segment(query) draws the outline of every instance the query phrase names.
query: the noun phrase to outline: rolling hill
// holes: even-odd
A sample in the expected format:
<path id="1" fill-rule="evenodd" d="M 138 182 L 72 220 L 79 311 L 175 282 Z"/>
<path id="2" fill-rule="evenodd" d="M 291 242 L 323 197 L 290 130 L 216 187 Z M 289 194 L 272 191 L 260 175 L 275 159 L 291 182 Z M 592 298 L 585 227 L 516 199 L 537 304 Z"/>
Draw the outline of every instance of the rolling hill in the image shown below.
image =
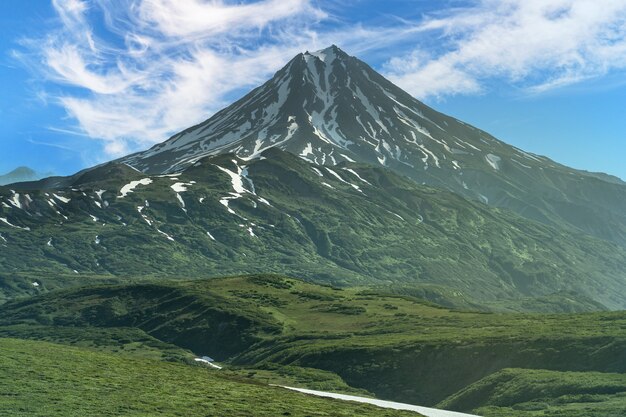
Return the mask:
<path id="1" fill-rule="evenodd" d="M 0 305 L 0 337 L 41 340 L 119 355 L 189 363 L 194 356 L 210 356 L 226 367 L 224 375 L 243 376 L 258 383 L 296 384 L 308 388 L 351 393 L 354 388 L 368 391 L 383 399 L 475 413 L 498 416 L 518 415 L 534 416 L 531 411 L 550 411 L 546 415 L 619 415 L 625 404 L 622 373 L 626 372 L 626 313 L 618 312 L 575 314 L 497 314 L 449 310 L 411 297 L 381 293 L 365 289 L 343 289 L 316 285 L 273 274 L 189 281 L 163 281 L 122 285 L 104 285 L 58 291 Z M 577 410 L 578 414 L 567 414 L 567 410 Z"/>

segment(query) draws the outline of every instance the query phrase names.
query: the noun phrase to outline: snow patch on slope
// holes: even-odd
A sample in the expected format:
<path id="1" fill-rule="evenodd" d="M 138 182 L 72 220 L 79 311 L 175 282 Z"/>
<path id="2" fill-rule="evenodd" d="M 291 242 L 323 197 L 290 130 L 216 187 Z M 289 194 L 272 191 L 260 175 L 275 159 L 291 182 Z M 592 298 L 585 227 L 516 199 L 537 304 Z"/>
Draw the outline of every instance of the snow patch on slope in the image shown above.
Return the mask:
<path id="1" fill-rule="evenodd" d="M 495 170 L 500 170 L 500 166 L 501 158 L 498 156 L 490 153 L 485 156 L 485 159 L 490 166 Z"/>
<path id="2" fill-rule="evenodd" d="M 164 236 L 169 240 L 171 241 L 175 241 L 175 239 L 171 236 L 168 234 L 164 232 L 159 229 L 156 229 L 158 233 L 159 233 Z"/>
<path id="3" fill-rule="evenodd" d="M 52 195 L 58 200 L 62 202 L 67 204 L 68 203 L 71 201 L 71 200 L 72 199 L 61 196 L 54 194 Z"/>
<path id="4" fill-rule="evenodd" d="M 196 181 L 191 181 L 193 182 L 185 183 L 179 182 L 172 185 L 170 187 L 176 194 L 176 196 L 181 206 L 182 210 L 186 213 L 187 213 L 185 202 L 182 197 L 180 193 L 185 192 L 187 191 L 189 186 L 193 185 Z"/>
<path id="5" fill-rule="evenodd" d="M 247 194 L 253 195 L 262 202 L 271 205 L 267 201 L 257 196 L 253 181 L 248 176 L 248 170 L 247 166 L 239 166 L 238 161 L 234 159 L 232 161 L 235 165 L 237 170 L 236 172 L 220 166 L 216 166 L 216 167 L 230 176 L 231 180 L 231 184 L 235 193 L 231 192 L 229 196 L 222 197 L 219 202 L 224 205 L 228 212 L 246 221 L 249 220 L 244 217 L 236 213 L 229 205 L 230 201 L 238 199 Z M 255 236 L 250 227 L 249 232 L 251 236 Z M 257 208 L 256 204 L 253 200 L 254 208 Z"/>
<path id="6" fill-rule="evenodd" d="M 342 169 L 352 174 L 358 178 L 361 181 L 369 185 L 373 185 L 361 177 L 357 172 L 352 169 L 348 168 L 344 168 Z"/>
<path id="7" fill-rule="evenodd" d="M 126 197 L 129 193 L 132 193 L 137 186 L 142 185 L 148 185 L 152 183 L 152 179 L 148 178 L 143 178 L 143 179 L 135 181 L 131 181 L 131 182 L 123 186 L 120 190 L 120 194 L 117 198 L 122 198 Z M 58 198 L 56 195 L 54 196 Z"/>
<path id="8" fill-rule="evenodd" d="M 0 222 L 4 223 L 9 226 L 15 228 L 23 230 L 30 231 L 30 228 L 28 227 L 23 227 L 17 226 L 9 222 L 7 218 L 4 218 L 0 217 Z"/>
<path id="9" fill-rule="evenodd" d="M 11 190 L 12 194 L 12 196 L 9 201 L 15 207 L 19 209 L 22 209 L 22 205 L 19 199 L 20 195 L 21 194 L 14 192 L 16 191 Z"/>
<path id="10" fill-rule="evenodd" d="M 242 175 L 243 169 L 238 165 L 236 160 L 233 160 L 237 168 L 237 172 L 232 171 L 226 168 L 216 165 L 216 167 L 230 176 L 232 186 L 236 194 L 241 195 L 249 191 L 243 186 L 243 180 L 244 176 Z M 247 177 L 247 170 L 246 175 Z"/>

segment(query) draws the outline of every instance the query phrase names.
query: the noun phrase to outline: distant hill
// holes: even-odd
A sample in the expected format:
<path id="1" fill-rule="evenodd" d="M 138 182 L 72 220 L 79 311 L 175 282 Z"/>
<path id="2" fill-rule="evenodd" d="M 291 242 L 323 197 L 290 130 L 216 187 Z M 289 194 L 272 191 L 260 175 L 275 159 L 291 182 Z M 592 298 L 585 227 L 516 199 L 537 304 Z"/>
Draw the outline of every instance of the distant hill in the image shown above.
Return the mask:
<path id="1" fill-rule="evenodd" d="M 17 168 L 10 172 L 0 176 L 0 185 L 5 185 L 19 182 L 34 181 L 51 175 L 53 175 L 49 173 L 45 174 L 39 173 L 34 170 L 26 166 L 22 166 Z"/>

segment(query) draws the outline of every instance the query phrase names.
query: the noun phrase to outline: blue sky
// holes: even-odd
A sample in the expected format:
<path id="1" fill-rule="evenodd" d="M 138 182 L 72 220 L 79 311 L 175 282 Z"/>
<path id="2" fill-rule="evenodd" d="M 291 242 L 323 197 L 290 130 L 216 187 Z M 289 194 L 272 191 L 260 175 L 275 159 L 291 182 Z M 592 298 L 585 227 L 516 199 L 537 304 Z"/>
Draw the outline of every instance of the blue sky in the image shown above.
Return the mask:
<path id="1" fill-rule="evenodd" d="M 475 125 L 520 148 L 544 155 L 576 168 L 607 172 L 626 179 L 626 66 L 626 0 L 600 3 L 596 0 L 358 0 L 257 0 L 253 1 L 181 0 L 3 0 L 0 4 L 0 172 L 25 164 L 45 173 L 70 174 L 82 168 L 151 146 L 172 134 L 206 118 L 270 76 L 299 51 L 320 49 L 334 43 L 352 55 L 358 56 L 418 98 L 437 109 Z"/>

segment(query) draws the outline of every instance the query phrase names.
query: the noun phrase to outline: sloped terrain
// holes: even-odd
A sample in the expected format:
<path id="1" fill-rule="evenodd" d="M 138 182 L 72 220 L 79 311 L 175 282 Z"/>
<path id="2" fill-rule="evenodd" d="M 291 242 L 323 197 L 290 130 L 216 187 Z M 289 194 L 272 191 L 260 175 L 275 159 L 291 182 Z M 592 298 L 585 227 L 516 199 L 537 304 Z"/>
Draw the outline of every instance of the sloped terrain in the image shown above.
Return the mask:
<path id="1" fill-rule="evenodd" d="M 541 370 L 515 369 L 505 369 L 480 380 L 440 403 L 440 407 L 461 410 L 473 410 L 477 413 L 488 417 L 508 416 L 531 417 L 537 416 L 600 417 L 617 417 L 626 415 L 626 375 L 614 373 L 582 372 L 560 372 Z"/>
<path id="2" fill-rule="evenodd" d="M 475 128 L 433 110 L 406 94 L 360 61 L 335 48 L 298 55 L 271 80 L 210 119 L 146 151 L 72 175 L 0 186 L 0 415 L 406 415 L 395 412 L 307 397 L 267 386 L 272 383 L 365 395 L 426 406 L 447 407 L 488 416 L 623 416 L 626 405 L 626 312 L 626 297 L 626 184 L 615 177 L 574 170 L 507 145 Z M 209 372 L 210 361 L 204 355 L 221 362 Z"/>
<path id="3" fill-rule="evenodd" d="M 626 184 L 615 177 L 571 169 L 544 157 L 528 153 L 507 144 L 481 130 L 438 112 L 415 99 L 383 77 L 363 62 L 333 46 L 319 52 L 299 54 L 266 83 L 204 122 L 189 128 L 146 151 L 126 157 L 121 160 L 148 174 L 178 172 L 205 156 L 232 153 L 244 159 L 256 158 L 266 149 L 279 148 L 319 165 L 335 165 L 343 161 L 353 161 L 384 167 L 421 183 L 452 191 L 460 195 L 498 207 L 507 208 L 527 218 L 585 233 L 626 245 Z"/>
<path id="4" fill-rule="evenodd" d="M 624 308 L 626 250 L 607 242 L 545 226 L 449 193 L 420 185 L 381 168 L 349 163 L 334 168 L 317 166 L 288 153 L 271 148 L 261 158 L 246 162 L 230 154 L 203 159 L 179 174 L 147 176 L 121 164 L 110 164 L 67 178 L 57 178 L 0 189 L 0 243 L 3 255 L 0 262 L 6 282 L 26 276 L 32 293 L 73 276 L 126 277 L 164 276 L 201 277 L 241 273 L 278 272 L 337 285 L 437 285 L 448 289 L 454 297 L 486 302 L 523 297 L 541 297 L 570 290 L 611 309 Z"/>
<path id="5" fill-rule="evenodd" d="M 281 276 L 254 276 L 116 286 L 102 286 L 54 292 L 0 306 L 0 335 L 43 339 L 60 343 L 72 343 L 68 331 L 86 329 L 82 336 L 83 344 L 91 339 L 95 345 L 115 346 L 115 338 L 102 332 L 132 328 L 144 333 L 126 333 L 126 347 L 137 335 L 150 352 L 159 345 L 151 337 L 163 344 L 171 360 L 184 360 L 185 354 L 171 348 L 176 346 L 197 356 L 208 355 L 235 368 L 258 369 L 265 373 L 265 382 L 273 382 L 271 373 L 281 369 L 316 369 L 337 375 L 350 386 L 368 391 L 383 399 L 428 406 L 434 405 L 504 368 L 545 369 L 555 371 L 626 373 L 626 316 L 624 312 L 580 314 L 501 314 L 452 311 L 406 296 L 388 295 L 367 290 L 335 288 L 310 284 Z M 466 406 L 452 401 L 449 407 L 468 410 L 484 403 Z M 529 394 L 524 401 L 531 401 L 539 395 L 528 386 Z M 130 349 L 118 347 L 120 354 Z"/>
<path id="6" fill-rule="evenodd" d="M 2 366 L 0 377 L 0 414 L 4 416 L 39 416 L 43 417 L 102 416 L 243 416 L 420 416 L 416 413 L 388 410 L 372 406 L 313 397 L 279 388 L 248 382 L 241 378 L 227 377 L 203 367 L 130 357 L 41 342 L 12 339 L 0 339 L 0 359 Z"/>

